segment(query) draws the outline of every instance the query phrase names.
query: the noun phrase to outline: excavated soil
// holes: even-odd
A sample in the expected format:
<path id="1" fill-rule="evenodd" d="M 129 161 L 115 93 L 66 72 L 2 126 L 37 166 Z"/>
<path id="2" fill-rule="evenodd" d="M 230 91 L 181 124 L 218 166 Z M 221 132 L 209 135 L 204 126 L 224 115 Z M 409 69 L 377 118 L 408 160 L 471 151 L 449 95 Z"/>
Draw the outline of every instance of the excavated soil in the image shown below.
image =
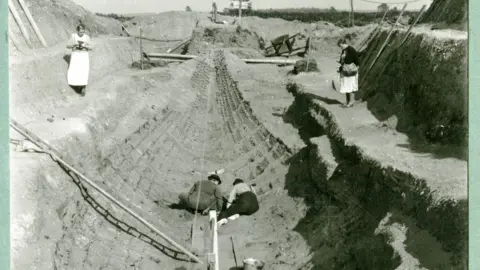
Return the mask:
<path id="1" fill-rule="evenodd" d="M 86 27 L 86 29 L 92 37 L 96 37 L 100 35 L 110 34 L 117 35 L 121 34 L 121 27 L 119 22 L 113 19 L 97 16 L 81 7 L 68 0 L 57 0 L 53 1 L 45 0 L 24 0 L 41 32 L 48 46 L 52 46 L 64 42 L 70 38 L 71 34 L 75 32 L 78 24 L 83 23 Z M 14 50 L 19 50 L 24 51 L 29 49 L 14 18 L 9 13 L 9 31 L 14 35 L 14 39 L 10 39 L 10 43 L 16 44 L 10 48 Z M 12 1 L 12 3 L 21 17 L 20 18 L 23 23 L 32 42 L 33 48 L 39 49 L 43 46 L 35 33 L 18 1 Z"/>
<path id="2" fill-rule="evenodd" d="M 466 211 L 466 174 L 463 161 L 450 157 L 445 159 L 403 152 L 391 142 L 408 143 L 408 135 L 384 127 L 365 104 L 346 110 L 336 106 L 341 96 L 331 90 L 331 80 L 335 73 L 338 50 L 334 51 L 336 39 L 347 32 L 354 33 L 352 43 L 365 35 L 373 26 L 347 30 L 333 29 L 329 35 L 321 35 L 324 23 L 317 24 L 311 57 L 316 60 L 320 71 L 286 78 L 291 68 L 266 65 L 248 65 L 239 59 L 240 52 L 253 55 L 261 50 L 260 39 L 269 40 L 286 33 L 279 25 L 292 25 L 291 34 L 301 29 L 307 37 L 308 26 L 293 22 L 245 18 L 240 28 L 228 26 L 205 27 L 206 14 L 171 12 L 163 14 L 140 16 L 126 24 L 134 35 L 139 26 L 154 39 L 182 39 L 192 36 L 195 41 L 190 48 L 202 55 L 193 60 L 145 70 L 132 70 L 130 65 L 139 59 L 131 55 L 138 45 L 134 38 L 95 37 L 95 49 L 91 54 L 91 80 L 85 97 L 80 97 L 65 84 L 67 60 L 63 43 L 11 60 L 11 116 L 54 147 L 65 160 L 171 238 L 188 249 L 193 249 L 190 232 L 194 216 L 188 212 L 171 208 L 179 193 L 187 191 L 195 181 L 204 179 L 208 171 L 224 168 L 222 188 L 227 195 L 236 176 L 256 183 L 261 207 L 256 214 L 233 221 L 219 229 L 220 269 L 236 269 L 231 247 L 233 239 L 237 260 L 252 256 L 267 263 L 265 269 L 459 269 L 465 264 Z M 164 240 L 42 153 L 17 153 L 12 147 L 11 157 L 12 269 L 192 269 L 196 266 Z M 203 42 L 213 42 L 204 36 L 207 31 L 219 31 L 212 37 L 223 46 L 198 46 Z M 378 40 L 374 39 L 368 45 L 364 54 L 367 59 L 376 53 Z M 390 93 L 381 86 L 368 90 L 378 94 Z M 447 100 L 444 104 L 454 112 L 461 109 Z M 453 85 L 457 96 L 461 95 L 461 84 Z M 22 139 L 21 135 L 12 131 L 11 138 Z M 414 36 L 408 40 L 413 48 L 416 41 Z M 207 218 L 201 217 L 196 221 L 204 225 Z M 272 33 L 259 28 L 273 26 Z"/>

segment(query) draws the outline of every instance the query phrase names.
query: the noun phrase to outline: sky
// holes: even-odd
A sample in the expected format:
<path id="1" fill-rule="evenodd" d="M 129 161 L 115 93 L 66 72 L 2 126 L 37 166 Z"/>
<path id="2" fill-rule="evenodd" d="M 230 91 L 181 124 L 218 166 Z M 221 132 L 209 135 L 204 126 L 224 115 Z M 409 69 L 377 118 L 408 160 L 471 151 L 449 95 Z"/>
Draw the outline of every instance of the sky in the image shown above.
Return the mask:
<path id="1" fill-rule="evenodd" d="M 135 13 L 155 13 L 174 10 L 183 11 L 186 6 L 190 6 L 193 11 L 211 11 L 212 0 L 118 0 L 72 0 L 76 3 L 88 10 L 93 12 L 106 13 L 128 14 Z M 328 8 L 333 6 L 338 10 L 350 10 L 350 0 L 251 0 L 253 9 L 268 9 L 313 7 L 316 8 Z M 361 0 L 353 0 L 354 10 L 375 10 L 379 4 L 375 3 L 368 3 Z M 417 2 L 409 3 L 406 10 L 419 10 L 424 3 L 428 7 L 434 0 L 418 0 Z M 403 4 L 390 4 L 388 3 L 396 3 L 410 0 L 366 0 L 375 2 L 386 3 L 390 6 L 395 6 L 399 9 L 403 8 Z M 219 10 L 222 10 L 229 5 L 230 0 L 216 0 L 217 5 Z"/>

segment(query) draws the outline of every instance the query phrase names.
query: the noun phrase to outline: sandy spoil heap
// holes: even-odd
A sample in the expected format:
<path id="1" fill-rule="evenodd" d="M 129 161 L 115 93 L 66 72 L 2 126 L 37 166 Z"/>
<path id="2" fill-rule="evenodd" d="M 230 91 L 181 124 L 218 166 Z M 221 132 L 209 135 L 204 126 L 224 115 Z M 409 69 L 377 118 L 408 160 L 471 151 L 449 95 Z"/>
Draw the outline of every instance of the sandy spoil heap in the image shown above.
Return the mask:
<path id="1" fill-rule="evenodd" d="M 188 54 L 199 54 L 209 50 L 211 47 L 222 48 L 249 49 L 243 51 L 249 51 L 253 53 L 257 52 L 260 55 L 260 51 L 264 49 L 264 40 L 254 32 L 245 29 L 238 26 L 224 25 L 215 25 L 211 24 L 210 26 L 196 28 L 193 32 L 191 42 L 188 48 Z"/>

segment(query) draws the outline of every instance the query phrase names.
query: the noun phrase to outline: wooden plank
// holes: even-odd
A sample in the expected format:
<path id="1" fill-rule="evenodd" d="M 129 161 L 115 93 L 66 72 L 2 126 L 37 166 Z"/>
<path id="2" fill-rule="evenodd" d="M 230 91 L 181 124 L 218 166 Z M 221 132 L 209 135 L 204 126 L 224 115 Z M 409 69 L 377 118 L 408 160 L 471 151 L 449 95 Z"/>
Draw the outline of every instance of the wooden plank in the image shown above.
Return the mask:
<path id="1" fill-rule="evenodd" d="M 47 43 L 34 19 L 27 6 L 24 1 L 25 0 L 19 0 L 17 1 L 21 4 L 20 5 L 24 11 L 26 16 L 33 28 L 33 29 L 40 41 L 43 46 L 43 47 L 47 47 Z"/>
<path id="2" fill-rule="evenodd" d="M 173 48 L 168 49 L 166 53 L 169 53 L 176 50 L 182 46 L 187 44 L 187 43 L 191 41 L 191 38 L 187 38 L 189 39 L 184 40 L 172 47 Z"/>
<path id="3" fill-rule="evenodd" d="M 31 48 L 33 48 L 33 46 L 32 44 L 28 33 L 23 22 L 22 21 L 20 16 L 11 0 L 9 0 L 8 3 L 9 8 L 22 33 L 26 41 L 27 45 Z"/>
<path id="4" fill-rule="evenodd" d="M 205 234 L 204 230 L 206 229 L 205 226 L 205 222 L 201 222 L 201 220 L 197 220 L 200 222 L 195 222 L 192 226 L 191 240 L 192 244 L 192 251 L 196 253 L 197 253 L 198 256 L 201 256 L 205 254 L 204 234 Z"/>
<path id="5" fill-rule="evenodd" d="M 296 60 L 280 59 L 241 59 L 247 63 L 254 64 L 277 64 L 292 65 L 296 63 L 297 62 Z"/>
<path id="6" fill-rule="evenodd" d="M 296 60 L 274 59 L 243 59 L 241 60 L 247 63 L 269 64 L 284 64 L 288 65 L 297 63 L 296 62 Z M 155 53 L 147 53 L 148 57 L 153 58 L 169 59 L 187 60 L 194 59 L 198 56 L 192 55 L 183 55 L 175 54 Z"/>
<path id="7" fill-rule="evenodd" d="M 213 242 L 212 249 L 214 256 L 214 270 L 219 270 L 219 263 L 218 244 L 218 233 L 217 220 L 217 216 L 216 211 L 210 211 L 209 214 L 210 222 L 212 230 L 213 237 L 212 240 Z"/>

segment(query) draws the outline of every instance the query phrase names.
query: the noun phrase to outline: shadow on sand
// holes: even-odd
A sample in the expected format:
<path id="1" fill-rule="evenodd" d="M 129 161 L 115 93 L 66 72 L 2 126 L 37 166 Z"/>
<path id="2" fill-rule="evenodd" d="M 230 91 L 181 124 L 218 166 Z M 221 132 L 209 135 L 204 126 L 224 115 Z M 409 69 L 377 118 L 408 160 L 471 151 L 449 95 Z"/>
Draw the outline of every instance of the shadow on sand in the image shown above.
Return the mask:
<path id="1" fill-rule="evenodd" d="M 339 186 L 340 190 L 347 189 L 344 193 L 351 193 L 344 202 L 331 195 L 332 193 L 326 185 L 327 179 L 322 179 L 326 173 L 320 171 L 326 171 L 326 167 L 312 156 L 310 138 L 321 136 L 325 134 L 323 130 L 314 119 L 305 114 L 304 104 L 295 100 L 282 117 L 284 122 L 291 124 L 298 129 L 300 136 L 307 146 L 301 149 L 287 160 L 288 170 L 285 181 L 285 188 L 290 196 L 294 198 L 302 198 L 308 209 L 305 216 L 301 219 L 293 230 L 301 235 L 310 247 L 310 257 L 304 265 L 311 269 L 393 269 L 400 264 L 398 259 L 393 259 L 393 249 L 387 245 L 387 241 L 381 235 L 376 236 L 372 233 L 378 225 L 379 220 L 383 217 L 385 208 L 381 207 L 375 211 L 369 208 L 373 216 L 365 213 L 359 209 L 357 195 L 354 191 L 370 189 L 363 186 L 343 187 L 345 181 L 354 183 L 354 185 L 366 185 L 363 181 L 357 182 L 346 178 L 353 177 L 345 174 L 351 164 L 338 161 L 339 165 L 328 182 L 335 181 Z"/>

